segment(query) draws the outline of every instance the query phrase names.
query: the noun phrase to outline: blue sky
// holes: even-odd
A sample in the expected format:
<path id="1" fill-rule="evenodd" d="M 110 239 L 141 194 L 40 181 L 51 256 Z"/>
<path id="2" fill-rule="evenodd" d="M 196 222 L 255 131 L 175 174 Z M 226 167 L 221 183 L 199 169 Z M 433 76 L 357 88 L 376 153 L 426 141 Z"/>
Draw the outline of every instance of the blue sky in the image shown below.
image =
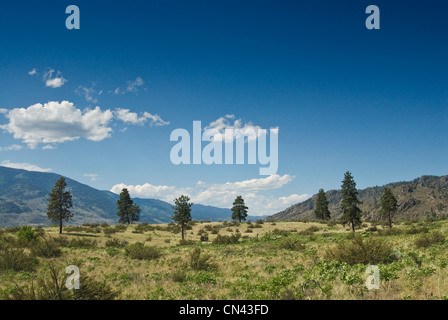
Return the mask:
<path id="1" fill-rule="evenodd" d="M 360 188 L 411 179 L 426 174 L 447 175 L 448 30 L 447 1 L 233 1 L 31 1 L 27 2 L 3 0 L 0 5 L 0 112 L 0 165 L 47 170 L 62 174 L 100 189 L 116 191 L 127 185 L 133 196 L 156 198 L 171 201 L 174 196 L 187 192 L 196 202 L 228 208 L 236 194 L 243 194 L 252 215 L 272 214 L 317 192 L 319 188 L 330 189 L 339 188 L 344 172 L 350 169 Z M 259 165 L 172 165 L 169 155 L 174 143 L 168 138 L 175 128 L 185 128 L 191 132 L 193 120 L 201 120 L 204 127 L 221 118 L 230 127 L 236 123 L 263 128 L 279 127 L 279 167 L 275 176 L 259 176 Z M 381 30 L 367 30 L 365 9 L 372 3 L 380 8 Z M 65 7 L 75 3 L 80 9 L 80 30 L 67 30 Z"/>

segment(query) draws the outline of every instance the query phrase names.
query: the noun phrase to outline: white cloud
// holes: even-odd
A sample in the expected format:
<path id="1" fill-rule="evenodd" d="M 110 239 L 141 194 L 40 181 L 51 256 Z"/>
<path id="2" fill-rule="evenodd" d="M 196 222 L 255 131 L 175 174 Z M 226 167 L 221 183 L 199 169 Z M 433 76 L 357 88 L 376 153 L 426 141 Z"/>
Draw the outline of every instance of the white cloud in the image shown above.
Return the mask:
<path id="1" fill-rule="evenodd" d="M 61 74 L 58 70 L 55 76 L 53 78 L 53 73 L 56 71 L 53 69 L 49 69 L 48 71 L 44 73 L 43 78 L 47 87 L 58 88 L 65 84 L 64 83 L 68 81 L 69 80 L 67 80 L 61 76 Z"/>
<path id="2" fill-rule="evenodd" d="M 0 108 L 0 114 L 6 114 L 10 111 L 8 109 L 4 108 Z"/>
<path id="3" fill-rule="evenodd" d="M 293 177 L 287 174 L 281 176 L 276 174 L 268 177 L 220 184 L 210 184 L 200 181 L 193 187 L 186 187 L 180 188 L 173 186 L 145 184 L 141 185 L 128 185 L 121 183 L 112 187 L 111 192 L 120 193 L 123 188 L 127 188 L 133 197 L 148 198 L 154 198 L 163 200 L 172 203 L 173 199 L 183 194 L 189 195 L 193 202 L 208 205 L 227 208 L 231 207 L 234 200 L 238 195 L 242 195 L 249 209 L 249 214 L 254 215 L 264 215 L 273 214 L 286 208 L 293 204 L 309 199 L 309 195 L 292 194 L 288 196 L 278 197 L 262 194 L 267 191 L 280 188 L 292 181 Z"/>
<path id="4" fill-rule="evenodd" d="M 144 83 L 143 79 L 139 77 L 137 77 L 135 81 L 129 81 L 127 82 L 128 84 L 126 88 L 126 92 L 136 93 L 139 91 L 139 87 L 141 87 Z"/>
<path id="5" fill-rule="evenodd" d="M 116 118 L 124 122 L 124 123 L 128 123 L 136 125 L 143 125 L 149 118 L 150 122 L 150 125 L 161 126 L 170 124 L 169 123 L 169 122 L 164 121 L 158 114 L 153 115 L 147 112 L 144 112 L 142 116 L 139 117 L 137 113 L 133 112 L 129 112 L 131 111 L 128 109 L 124 109 L 118 108 L 115 110 L 115 114 Z"/>
<path id="6" fill-rule="evenodd" d="M 42 146 L 42 149 L 45 150 L 51 150 L 56 149 L 56 146 L 49 144 Z"/>
<path id="7" fill-rule="evenodd" d="M 51 168 L 43 169 L 36 165 L 31 164 L 27 163 L 13 163 L 8 160 L 4 160 L 4 161 L 0 163 L 1 166 L 18 169 L 28 170 L 29 171 L 48 172 L 52 171 L 52 169 Z"/>
<path id="8" fill-rule="evenodd" d="M 130 193 L 133 197 L 137 197 L 151 199 L 158 199 L 166 201 L 172 203 L 175 198 L 182 194 L 189 194 L 192 190 L 189 188 L 179 188 L 174 186 L 160 185 L 154 185 L 147 183 L 140 185 L 127 185 L 122 183 L 113 186 L 110 191 L 117 194 L 121 192 L 123 188 L 127 188 Z"/>
<path id="9" fill-rule="evenodd" d="M 253 125 L 251 122 L 245 123 L 243 126 L 243 121 L 240 119 L 235 119 L 235 116 L 233 114 L 229 114 L 221 117 L 214 121 L 204 128 L 204 130 L 211 129 L 217 130 L 220 132 L 213 136 L 213 141 L 222 141 L 227 138 L 226 142 L 231 142 L 239 137 L 244 136 L 246 141 L 251 140 L 255 140 L 259 137 L 261 133 L 260 129 L 262 129 L 261 127 Z M 224 137 L 226 136 L 224 134 L 226 129 L 230 129 L 234 130 L 233 136 Z M 278 128 L 272 128 L 270 129 L 278 130 Z M 233 123 L 230 121 L 233 120 Z"/>
<path id="10" fill-rule="evenodd" d="M 33 68 L 32 70 L 28 72 L 29 75 L 33 75 L 37 74 L 37 72 L 36 68 Z"/>
<path id="11" fill-rule="evenodd" d="M 126 88 L 122 89 L 121 87 L 118 87 L 114 90 L 108 92 L 116 95 L 120 94 L 131 93 L 138 94 L 140 87 L 143 86 L 144 82 L 142 78 L 141 77 L 137 77 L 136 80 L 132 81 L 126 81 L 127 83 Z"/>
<path id="12" fill-rule="evenodd" d="M 83 95 L 87 102 L 93 103 L 97 103 L 98 101 L 97 97 L 103 93 L 103 91 L 102 90 L 98 91 L 94 88 L 96 84 L 97 83 L 93 82 L 90 87 L 79 86 L 75 91 L 77 94 L 82 95 Z"/>
<path id="13" fill-rule="evenodd" d="M 5 147 L 0 147 L 0 151 L 17 151 L 22 149 L 23 147 L 19 145 L 15 144 L 13 144 L 13 145 Z"/>
<path id="14" fill-rule="evenodd" d="M 85 174 L 82 176 L 90 178 L 90 181 L 97 181 L 99 177 L 99 175 L 98 174 L 88 173 L 90 174 Z"/>
<path id="15" fill-rule="evenodd" d="M 66 101 L 59 102 L 55 101 L 51 101 L 43 105 L 39 103 L 25 108 L 14 108 L 5 112 L 5 117 L 9 119 L 9 123 L 0 126 L 0 128 L 12 134 L 14 138 L 21 140 L 33 149 L 40 144 L 45 144 L 44 149 L 54 149 L 55 146 L 49 144 L 61 143 L 67 141 L 71 141 L 83 138 L 93 141 L 101 141 L 111 136 L 113 131 L 109 124 L 115 119 L 120 120 L 128 124 L 142 124 L 149 120 L 151 125 L 159 126 L 169 124 L 156 115 L 145 112 L 140 117 L 129 109 L 103 110 L 98 106 L 93 109 L 88 108 L 83 110 L 76 107 L 72 102 Z"/>
<path id="16" fill-rule="evenodd" d="M 8 132 L 13 134 L 15 139 L 20 139 L 31 148 L 35 148 L 39 144 L 58 143 L 76 140 L 82 137 L 94 141 L 100 141 L 110 136 L 112 131 L 107 125 L 113 117 L 113 113 L 109 110 L 102 111 L 99 107 L 82 111 L 75 107 L 73 103 L 66 101 L 59 102 L 51 101 L 43 105 L 39 103 L 26 108 L 17 108 L 10 110 L 6 116 L 9 119 L 9 123 L 0 127 Z"/>

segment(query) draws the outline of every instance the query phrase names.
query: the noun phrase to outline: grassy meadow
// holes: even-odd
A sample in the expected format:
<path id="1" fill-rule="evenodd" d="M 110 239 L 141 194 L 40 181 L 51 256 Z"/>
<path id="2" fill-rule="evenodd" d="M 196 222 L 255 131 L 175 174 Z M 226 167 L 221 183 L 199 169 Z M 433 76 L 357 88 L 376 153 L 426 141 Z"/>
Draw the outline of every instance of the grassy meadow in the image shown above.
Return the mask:
<path id="1" fill-rule="evenodd" d="M 185 241 L 181 241 L 180 228 L 173 224 L 158 225 L 140 224 L 111 226 L 90 224 L 81 226 L 66 226 L 61 237 L 58 227 L 38 228 L 14 228 L 0 229 L 0 299 L 208 299 L 380 299 L 448 299 L 448 220 L 415 220 L 400 222 L 390 229 L 383 224 L 365 223 L 354 234 L 342 225 L 332 222 L 191 222 L 185 233 Z M 70 265 L 77 265 L 80 271 L 80 289 L 70 291 L 65 288 L 66 268 Z M 366 269 L 369 264 L 378 265 L 380 272 L 380 289 L 366 289 Z"/>

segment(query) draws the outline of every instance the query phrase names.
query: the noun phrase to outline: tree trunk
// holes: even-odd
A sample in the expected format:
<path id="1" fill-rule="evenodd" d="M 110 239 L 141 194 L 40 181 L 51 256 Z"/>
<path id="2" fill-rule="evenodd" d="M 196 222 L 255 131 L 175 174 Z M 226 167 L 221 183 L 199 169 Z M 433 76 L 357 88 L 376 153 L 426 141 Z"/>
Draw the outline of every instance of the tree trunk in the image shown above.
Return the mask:
<path id="1" fill-rule="evenodd" d="M 182 240 L 184 240 L 184 225 L 182 224 L 181 226 Z"/>
<path id="2" fill-rule="evenodd" d="M 62 234 L 62 217 L 60 220 L 60 229 L 59 233 Z"/>
<path id="3" fill-rule="evenodd" d="M 352 225 L 352 231 L 355 232 L 355 224 L 353 220 Z"/>
<path id="4" fill-rule="evenodd" d="M 392 228 L 392 219 L 390 213 L 388 217 L 389 219 L 389 227 Z"/>

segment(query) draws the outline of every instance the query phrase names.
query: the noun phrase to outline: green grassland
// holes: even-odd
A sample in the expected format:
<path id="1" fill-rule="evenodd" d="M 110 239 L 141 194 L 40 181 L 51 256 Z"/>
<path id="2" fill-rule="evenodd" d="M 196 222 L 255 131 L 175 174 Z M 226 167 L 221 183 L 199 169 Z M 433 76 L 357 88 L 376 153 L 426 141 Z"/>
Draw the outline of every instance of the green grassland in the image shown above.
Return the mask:
<path id="1" fill-rule="evenodd" d="M 354 234 L 343 226 L 334 222 L 230 222 L 192 222 L 186 232 L 186 240 L 182 242 L 179 227 L 173 224 L 156 225 L 138 224 L 126 226 L 91 225 L 64 227 L 64 234 L 59 236 L 58 227 L 36 228 L 24 233 L 16 228 L 0 229 L 0 299 L 260 299 L 448 299 L 448 220 L 431 219 L 400 222 L 391 229 L 368 221 Z M 81 289 L 68 291 L 65 287 L 65 268 L 70 265 L 79 266 Z M 366 289 L 366 267 L 371 264 L 378 265 L 380 272 L 380 289 Z"/>

